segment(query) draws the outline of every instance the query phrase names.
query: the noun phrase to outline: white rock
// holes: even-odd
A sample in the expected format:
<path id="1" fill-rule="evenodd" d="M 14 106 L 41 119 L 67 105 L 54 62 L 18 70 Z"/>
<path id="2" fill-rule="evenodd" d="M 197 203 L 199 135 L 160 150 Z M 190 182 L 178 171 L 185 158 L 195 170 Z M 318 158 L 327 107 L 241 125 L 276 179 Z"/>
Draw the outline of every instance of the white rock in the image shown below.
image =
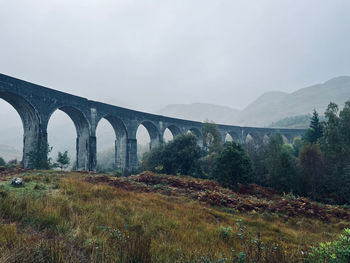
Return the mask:
<path id="1" fill-rule="evenodd" d="M 14 177 L 11 184 L 15 186 L 22 186 L 23 184 L 23 180 L 20 178 L 15 177 L 15 179 Z"/>

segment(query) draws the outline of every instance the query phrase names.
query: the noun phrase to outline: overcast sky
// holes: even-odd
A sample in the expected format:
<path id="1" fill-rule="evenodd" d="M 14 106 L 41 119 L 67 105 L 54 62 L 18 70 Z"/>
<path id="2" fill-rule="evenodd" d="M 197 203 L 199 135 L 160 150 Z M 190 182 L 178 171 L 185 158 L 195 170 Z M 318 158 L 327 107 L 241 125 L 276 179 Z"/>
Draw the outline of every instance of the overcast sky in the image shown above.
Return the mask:
<path id="1" fill-rule="evenodd" d="M 288 92 L 341 75 L 350 75 L 350 0 L 240 0 L 170 0 L 141 0 L 137 1 L 101 0 L 9 0 L 0 0 L 0 72 L 56 89 L 92 99 L 152 112 L 168 104 L 202 102 L 225 105 L 235 108 L 242 108 L 266 91 L 277 90 Z"/>

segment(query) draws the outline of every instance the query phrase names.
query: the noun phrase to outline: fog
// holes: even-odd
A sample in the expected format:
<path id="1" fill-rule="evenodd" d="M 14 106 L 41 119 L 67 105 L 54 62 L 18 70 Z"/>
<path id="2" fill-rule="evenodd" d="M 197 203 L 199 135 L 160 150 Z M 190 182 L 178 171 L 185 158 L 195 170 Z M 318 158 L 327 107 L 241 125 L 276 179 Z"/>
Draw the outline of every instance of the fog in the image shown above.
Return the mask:
<path id="1" fill-rule="evenodd" d="M 350 57 L 348 50 L 350 42 L 350 2 L 346 0 L 272 1 L 265 0 L 247 1 L 194 0 L 190 1 L 135 1 L 97 0 L 71 1 L 64 0 L 42 1 L 13 0 L 0 2 L 0 72 L 46 86 L 85 97 L 145 111 L 152 112 L 168 104 L 179 103 L 206 102 L 241 109 L 263 92 L 273 90 L 290 91 L 340 75 L 349 75 Z"/>
<path id="2" fill-rule="evenodd" d="M 64 0 L 38 1 L 14 0 L 8 1 L 0 0 L 0 72 L 41 85 L 91 99 L 148 112 L 155 112 L 167 104 L 204 102 L 241 109 L 265 92 L 275 90 L 290 92 L 337 76 L 350 74 L 350 15 L 350 1 L 344 0 L 285 0 L 225 1 L 200 0 L 154 1 L 80 0 L 72 1 Z M 16 112 L 5 102 L 0 100 L 1 121 L 16 139 L 0 138 L 0 144 L 17 141 L 15 148 L 20 149 L 22 128 Z M 52 120 L 52 132 L 62 125 L 65 116 L 57 114 L 57 124 Z M 75 133 L 73 125 L 70 130 L 74 139 Z M 50 137 L 55 141 L 61 134 Z"/>

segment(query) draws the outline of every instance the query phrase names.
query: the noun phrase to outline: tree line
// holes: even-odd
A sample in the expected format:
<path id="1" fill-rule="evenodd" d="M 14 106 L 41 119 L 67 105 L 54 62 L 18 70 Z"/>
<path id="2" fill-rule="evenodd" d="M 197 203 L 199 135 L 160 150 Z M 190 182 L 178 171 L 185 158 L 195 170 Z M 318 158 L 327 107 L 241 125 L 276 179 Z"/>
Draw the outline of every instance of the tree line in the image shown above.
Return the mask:
<path id="1" fill-rule="evenodd" d="M 318 201 L 341 204 L 350 203 L 350 143 L 350 101 L 347 101 L 341 111 L 336 103 L 329 104 L 324 114 L 325 118 L 321 121 L 318 113 L 315 109 L 310 120 L 310 125 L 303 138 L 296 138 L 292 144 L 287 143 L 278 131 L 266 140 L 262 139 L 247 140 L 243 145 L 233 142 L 221 143 L 221 136 L 215 123 L 204 123 L 202 133 L 202 148 L 198 144 L 198 138 L 190 133 L 177 136 L 171 141 L 145 154 L 141 161 L 141 169 L 170 174 L 183 174 L 201 178 L 214 179 L 229 187 L 236 187 L 238 183 L 245 184 L 253 183 L 273 188 L 282 193 L 291 193 L 298 195 L 306 196 Z"/>

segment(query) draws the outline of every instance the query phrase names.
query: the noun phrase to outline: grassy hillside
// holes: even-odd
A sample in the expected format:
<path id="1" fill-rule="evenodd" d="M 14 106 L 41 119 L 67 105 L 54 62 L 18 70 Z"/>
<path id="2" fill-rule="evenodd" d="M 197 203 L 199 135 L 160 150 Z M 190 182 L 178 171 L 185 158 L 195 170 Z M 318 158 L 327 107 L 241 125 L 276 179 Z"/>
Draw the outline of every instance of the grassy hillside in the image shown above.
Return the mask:
<path id="1" fill-rule="evenodd" d="M 306 199 L 289 196 L 281 196 L 271 190 L 255 186 L 241 187 L 239 193 L 223 188 L 216 182 L 183 177 L 168 176 L 145 173 L 125 178 L 111 177 L 104 175 L 50 171 L 24 171 L 0 172 L 0 258 L 0 262 L 235 262 L 245 257 L 262 262 L 302 262 L 303 256 L 310 250 L 310 246 L 326 240 L 331 240 L 346 227 L 350 226 L 349 211 L 341 208 L 314 203 Z M 18 188 L 11 186 L 10 182 L 15 173 L 24 179 L 26 185 Z"/>

